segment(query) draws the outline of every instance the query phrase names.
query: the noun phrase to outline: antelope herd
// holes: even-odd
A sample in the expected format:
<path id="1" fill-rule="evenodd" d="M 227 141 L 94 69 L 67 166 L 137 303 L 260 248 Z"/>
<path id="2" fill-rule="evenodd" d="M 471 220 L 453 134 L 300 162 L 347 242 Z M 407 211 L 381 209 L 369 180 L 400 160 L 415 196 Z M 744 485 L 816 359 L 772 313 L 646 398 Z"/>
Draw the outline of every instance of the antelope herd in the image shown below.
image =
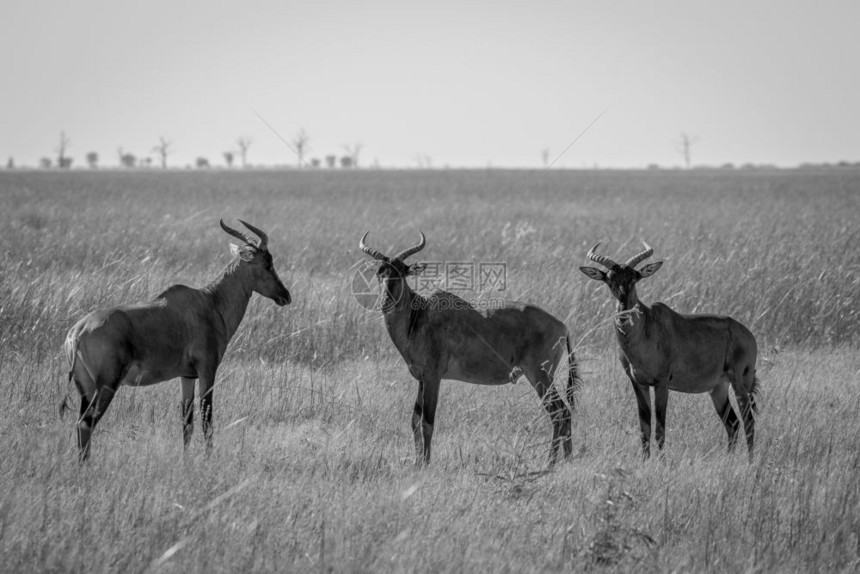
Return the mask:
<path id="1" fill-rule="evenodd" d="M 147 303 L 91 311 L 71 328 L 63 345 L 69 362 L 69 378 L 80 394 L 80 410 L 76 425 L 80 461 L 88 459 L 91 435 L 121 385 L 144 386 L 181 378 L 181 420 L 185 448 L 192 438 L 195 379 L 198 386 L 203 433 L 208 453 L 212 446 L 212 410 L 215 375 L 229 342 L 241 322 L 253 291 L 274 301 L 279 307 L 291 303 L 291 296 L 275 271 L 266 233 L 247 223 L 241 222 L 255 237 L 227 226 L 222 219 L 221 228 L 242 243 L 231 247 L 233 259 L 216 279 L 200 290 L 176 284 Z M 443 378 L 481 385 L 513 384 L 523 375 L 536 391 L 550 417 L 553 429 L 548 464 L 555 465 L 560 451 L 568 459 L 572 452 L 572 416 L 580 380 L 566 324 L 536 306 L 507 300 L 489 309 L 479 308 L 444 290 L 425 297 L 413 291 L 405 278 L 423 272 L 423 264 L 405 262 L 427 245 L 423 233 L 418 243 L 390 257 L 366 244 L 368 232 L 359 240 L 359 250 L 380 263 L 375 274 L 381 286 L 381 309 L 389 336 L 418 385 L 412 420 L 417 465 L 429 463 L 440 383 Z M 635 284 L 657 272 L 662 261 L 635 268 L 654 253 L 646 243 L 645 250 L 622 264 L 596 252 L 596 244 L 586 256 L 606 269 L 580 267 L 585 276 L 606 283 L 617 302 L 614 325 L 622 365 L 631 382 L 638 405 L 643 456 L 650 456 L 651 428 L 651 387 L 654 391 L 657 446 L 663 449 L 668 391 L 709 394 L 728 435 L 729 451 L 734 448 L 741 423 L 729 400 L 729 387 L 733 390 L 741 412 L 749 455 L 753 453 L 756 400 L 759 384 L 756 376 L 757 340 L 744 325 L 727 316 L 678 314 L 663 303 L 645 304 L 638 299 Z M 552 383 L 562 361 L 567 360 L 567 384 L 563 399 Z"/>

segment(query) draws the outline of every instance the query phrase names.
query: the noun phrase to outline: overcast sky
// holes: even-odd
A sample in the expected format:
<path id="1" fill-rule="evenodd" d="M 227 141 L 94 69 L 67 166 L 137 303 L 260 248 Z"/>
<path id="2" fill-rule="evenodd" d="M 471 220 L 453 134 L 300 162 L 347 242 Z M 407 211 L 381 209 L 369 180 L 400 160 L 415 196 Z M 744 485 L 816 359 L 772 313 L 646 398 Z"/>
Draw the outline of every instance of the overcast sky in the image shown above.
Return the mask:
<path id="1" fill-rule="evenodd" d="M 151 156 L 160 135 L 174 142 L 170 165 L 185 166 L 201 155 L 218 165 L 239 136 L 253 137 L 249 162 L 295 164 L 293 154 L 257 116 L 255 110 L 288 141 L 303 127 L 310 136 L 310 158 L 343 153 L 344 144 L 363 143 L 361 163 L 393 167 L 416 166 L 418 156 L 432 158 L 433 167 L 540 167 L 543 148 L 554 158 L 605 109 L 605 113 L 555 164 L 560 167 L 673 165 L 682 162 L 677 147 L 681 131 L 699 137 L 693 149 L 694 164 L 751 163 L 790 164 L 860 159 L 860 3 L 854 2 L 491 2 L 232 2 L 5 1 L 0 20 L 0 163 L 11 155 L 19 165 L 34 165 L 41 156 L 53 156 L 61 129 L 71 138 L 70 154 L 80 166 L 87 151 L 98 151 L 104 164 L 115 164 L 118 146 L 141 157 Z"/>

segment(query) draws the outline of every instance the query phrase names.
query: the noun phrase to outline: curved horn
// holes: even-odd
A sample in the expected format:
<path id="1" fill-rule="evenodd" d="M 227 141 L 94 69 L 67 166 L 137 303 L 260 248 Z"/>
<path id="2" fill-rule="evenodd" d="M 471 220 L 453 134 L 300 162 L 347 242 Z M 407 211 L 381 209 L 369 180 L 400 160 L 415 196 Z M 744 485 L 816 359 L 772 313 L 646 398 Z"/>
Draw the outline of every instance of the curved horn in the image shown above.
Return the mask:
<path id="1" fill-rule="evenodd" d="M 359 243 L 359 247 L 363 252 L 377 260 L 388 262 L 389 260 L 387 256 L 376 250 L 366 245 L 365 241 L 370 231 L 367 231 L 362 238 Z"/>
<path id="2" fill-rule="evenodd" d="M 423 233 L 419 231 L 420 236 L 420 240 L 418 244 L 403 251 L 397 254 L 393 259 L 398 259 L 402 261 L 408 257 L 420 251 L 425 247 L 426 243 L 426 239 Z"/>
<path id="3" fill-rule="evenodd" d="M 644 260 L 652 255 L 654 251 L 653 248 L 643 241 L 643 243 L 645 250 L 638 254 L 628 260 L 627 265 L 632 268 L 634 268 L 640 263 Z"/>
<path id="4" fill-rule="evenodd" d="M 240 219 L 237 220 L 259 237 L 259 241 L 256 245 L 258 249 L 263 250 L 267 250 L 268 239 L 267 234 L 258 228 Z"/>
<path id="5" fill-rule="evenodd" d="M 608 269 L 614 269 L 618 267 L 617 263 L 608 257 L 603 255 L 597 255 L 595 252 L 600 243 L 597 243 L 588 251 L 587 256 L 588 259 L 593 261 L 604 266 Z"/>
<path id="6" fill-rule="evenodd" d="M 254 246 L 256 246 L 256 241 L 255 241 L 247 235 L 226 225 L 221 218 L 220 223 L 222 228 L 225 232 L 247 244 Z"/>

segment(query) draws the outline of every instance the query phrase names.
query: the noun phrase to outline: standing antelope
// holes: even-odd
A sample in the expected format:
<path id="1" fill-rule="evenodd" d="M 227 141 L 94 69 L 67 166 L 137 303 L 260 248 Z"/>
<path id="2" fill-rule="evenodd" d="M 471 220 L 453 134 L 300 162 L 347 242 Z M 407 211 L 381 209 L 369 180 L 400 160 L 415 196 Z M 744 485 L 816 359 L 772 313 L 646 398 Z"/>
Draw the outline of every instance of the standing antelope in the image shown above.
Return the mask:
<path id="1" fill-rule="evenodd" d="M 290 294 L 279 278 L 274 268 L 266 234 L 248 223 L 242 222 L 259 240 L 229 227 L 221 220 L 220 224 L 224 231 L 243 242 L 241 246 L 230 244 L 234 258 L 216 280 L 200 290 L 180 285 L 170 287 L 151 302 L 93 311 L 73 326 L 67 336 L 64 348 L 70 364 L 69 379 L 75 381 L 81 400 L 77 430 L 80 460 L 88 459 L 91 434 L 108 407 L 120 385 L 145 386 L 181 377 L 182 399 L 181 406 L 184 446 L 188 446 L 193 430 L 194 380 L 198 378 L 203 431 L 208 452 L 212 445 L 212 400 L 216 371 L 230 339 L 239 326 L 253 292 L 257 292 L 283 307 L 291 302 Z"/>
<path id="2" fill-rule="evenodd" d="M 572 455 L 571 413 L 553 385 L 553 375 L 562 358 L 568 356 L 568 384 L 566 392 L 569 405 L 573 408 L 579 380 L 566 326 L 553 316 L 533 305 L 506 301 L 501 309 L 478 310 L 464 300 L 448 292 L 438 291 L 426 298 L 413 292 L 406 280 L 406 276 L 419 273 L 425 267 L 420 263 L 409 265 L 404 259 L 424 249 L 426 242 L 422 232 L 419 243 L 390 258 L 365 244 L 368 233 L 360 240 L 359 249 L 381 263 L 376 275 L 383 287 L 382 310 L 389 335 L 419 385 L 412 422 L 417 464 L 429 463 L 436 410 L 441 379 L 452 379 L 474 384 L 495 385 L 514 383 L 523 373 L 536 390 L 551 418 L 554 432 L 549 455 L 550 465 L 556 462 L 559 447 L 563 446 L 565 457 Z"/>
<path id="3" fill-rule="evenodd" d="M 757 343 L 753 335 L 745 326 L 730 317 L 704 314 L 684 315 L 677 313 L 660 302 L 649 307 L 638 299 L 635 286 L 638 281 L 654 274 L 661 267 L 662 262 L 651 263 L 636 271 L 637 265 L 654 253 L 646 243 L 644 250 L 622 265 L 605 256 L 596 254 L 597 244 L 587 254 L 587 258 L 606 267 L 608 272 L 590 267 L 579 267 L 589 278 L 605 282 L 618 302 L 615 326 L 621 363 L 632 384 L 638 404 L 643 455 L 650 456 L 651 420 L 651 403 L 649 387 L 654 387 L 656 414 L 656 438 L 659 448 L 663 449 L 665 438 L 665 421 L 669 390 L 687 393 L 710 393 L 714 406 L 728 433 L 728 449 L 733 451 L 740 423 L 727 395 L 731 384 L 743 417 L 749 456 L 753 453 L 756 398 L 759 386 L 756 376 Z"/>

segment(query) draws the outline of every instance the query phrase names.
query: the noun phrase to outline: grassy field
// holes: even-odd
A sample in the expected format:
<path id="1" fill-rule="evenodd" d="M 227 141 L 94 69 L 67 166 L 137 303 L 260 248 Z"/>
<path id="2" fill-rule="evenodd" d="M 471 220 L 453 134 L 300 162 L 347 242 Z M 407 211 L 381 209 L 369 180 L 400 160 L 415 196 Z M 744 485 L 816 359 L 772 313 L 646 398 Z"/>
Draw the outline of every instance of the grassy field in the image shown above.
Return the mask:
<path id="1" fill-rule="evenodd" d="M 860 276 L 860 171 L 585 172 L 581 171 L 483 171 L 324 172 L 0 173 L 0 394 L 8 400 L 0 425 L 0 565 L 3 571 L 322 571 L 564 571 L 575 570 L 850 571 L 860 568 L 860 340 L 857 305 Z M 443 381 L 430 468 L 413 469 L 410 421 L 416 385 L 388 339 L 379 314 L 362 309 L 349 293 L 353 274 L 364 259 L 356 244 L 368 228 L 375 247 L 402 250 L 424 230 L 429 244 L 418 258 L 433 261 L 500 261 L 507 264 L 507 298 L 534 302 L 564 320 L 573 335 L 585 382 L 574 421 L 574 459 L 545 474 L 550 421 L 527 382 L 493 389 Z M 229 262 L 228 237 L 217 225 L 218 217 L 245 219 L 267 230 L 276 267 L 294 299 L 286 309 L 255 296 L 219 372 L 215 395 L 215 451 L 206 458 L 198 428 L 192 451 L 182 456 L 178 383 L 121 391 L 94 435 L 92 463 L 78 467 L 71 419 L 59 420 L 56 407 L 68 389 L 61 341 L 74 321 L 94 308 L 150 299 L 172 283 L 202 286 Z M 665 266 L 638 289 L 644 302 L 663 301 L 680 311 L 728 313 L 751 328 L 759 342 L 763 392 L 755 458 L 725 453 L 725 433 L 707 396 L 671 394 L 664 456 L 640 461 L 635 400 L 617 360 L 609 321 L 613 307 L 608 290 L 580 274 L 588 247 L 601 240 L 605 254 L 621 259 L 639 250 L 643 238 Z"/>

